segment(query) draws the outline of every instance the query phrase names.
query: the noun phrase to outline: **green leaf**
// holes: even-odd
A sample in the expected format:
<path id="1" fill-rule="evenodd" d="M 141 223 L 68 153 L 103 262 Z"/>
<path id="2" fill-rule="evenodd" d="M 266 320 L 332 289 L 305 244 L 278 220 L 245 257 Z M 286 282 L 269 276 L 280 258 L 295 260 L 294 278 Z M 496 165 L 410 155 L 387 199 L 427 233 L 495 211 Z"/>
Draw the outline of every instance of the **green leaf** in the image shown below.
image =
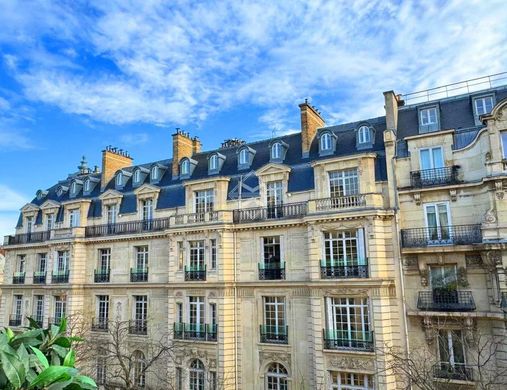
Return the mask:
<path id="1" fill-rule="evenodd" d="M 33 352 L 34 352 L 37 357 L 39 362 L 41 363 L 44 368 L 45 369 L 47 369 L 49 367 L 49 363 L 46 357 L 38 348 L 32 347 L 31 348 Z"/>
<path id="2" fill-rule="evenodd" d="M 6 335 L 7 336 L 9 343 L 15 336 L 13 332 L 10 328 L 7 328 L 5 329 Z"/>
<path id="3" fill-rule="evenodd" d="M 62 381 L 55 382 L 47 387 L 47 390 L 59 390 L 68 389 L 67 385 L 68 386 L 73 382 L 73 378 L 70 378 L 66 380 L 60 380 Z"/>
<path id="4" fill-rule="evenodd" d="M 37 386 L 42 387 L 46 386 L 60 379 L 67 380 L 76 374 L 77 370 L 73 368 L 62 366 L 50 366 L 40 373 L 35 380 L 30 383 L 29 389 L 33 389 Z"/>
<path id="5" fill-rule="evenodd" d="M 57 353 L 61 358 L 63 358 L 67 355 L 68 351 L 68 349 L 60 346 L 58 345 L 53 345 L 52 347 L 53 351 Z"/>
<path id="6" fill-rule="evenodd" d="M 25 370 L 24 366 L 17 356 L 0 351 L 0 357 L 2 364 L 2 368 L 5 374 L 9 381 L 15 388 L 19 388 L 24 383 L 25 379 Z"/>
<path id="7" fill-rule="evenodd" d="M 21 361 L 24 367 L 25 371 L 25 373 L 27 373 L 30 367 L 30 356 L 28 353 L 24 344 L 21 344 L 18 348 L 16 352 L 18 357 Z"/>
<path id="8" fill-rule="evenodd" d="M 59 333 L 65 333 L 67 328 L 67 320 L 66 318 L 62 318 L 60 324 L 59 329 Z"/>
<path id="9" fill-rule="evenodd" d="M 71 343 L 69 339 L 66 337 L 60 337 L 54 341 L 54 344 L 65 348 L 69 348 L 71 347 Z"/>
<path id="10" fill-rule="evenodd" d="M 74 379 L 74 383 L 76 383 L 80 385 L 83 390 L 93 390 L 97 388 L 97 386 L 95 382 L 92 378 L 82 375 L 77 375 Z"/>
<path id="11" fill-rule="evenodd" d="M 75 354 L 74 350 L 71 349 L 67 354 L 64 359 L 63 365 L 69 367 L 74 367 L 75 359 Z"/>

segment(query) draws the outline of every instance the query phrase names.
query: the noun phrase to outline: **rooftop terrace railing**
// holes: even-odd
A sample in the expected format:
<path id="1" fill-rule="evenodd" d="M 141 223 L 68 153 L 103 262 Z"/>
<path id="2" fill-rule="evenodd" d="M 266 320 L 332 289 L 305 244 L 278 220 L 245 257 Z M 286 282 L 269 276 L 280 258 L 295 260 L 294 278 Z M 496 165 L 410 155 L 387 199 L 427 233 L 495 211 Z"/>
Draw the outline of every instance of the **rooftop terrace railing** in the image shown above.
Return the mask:
<path id="1" fill-rule="evenodd" d="M 140 220 L 110 224 L 104 224 L 85 227 L 85 237 L 95 237 L 112 235 L 129 234 L 139 233 L 166 230 L 169 226 L 169 218 L 158 218 L 160 219 Z"/>
<path id="2" fill-rule="evenodd" d="M 300 202 L 296 203 L 290 203 L 265 207 L 260 207 L 241 209 L 234 210 L 233 217 L 234 223 L 242 223 L 291 218 L 299 218 L 305 216 L 308 210 L 307 202 Z"/>

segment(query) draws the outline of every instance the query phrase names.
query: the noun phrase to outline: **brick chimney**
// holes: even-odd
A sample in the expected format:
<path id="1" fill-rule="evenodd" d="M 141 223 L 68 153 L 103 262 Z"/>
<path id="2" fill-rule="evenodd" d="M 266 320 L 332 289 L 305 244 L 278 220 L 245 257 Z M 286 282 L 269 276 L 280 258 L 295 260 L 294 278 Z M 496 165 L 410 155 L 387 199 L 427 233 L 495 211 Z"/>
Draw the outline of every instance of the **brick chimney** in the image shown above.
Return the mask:
<path id="1" fill-rule="evenodd" d="M 177 128 L 175 133 L 172 135 L 173 139 L 173 153 L 172 170 L 172 174 L 173 178 L 179 175 L 179 164 L 181 159 L 185 157 L 190 158 L 195 154 L 201 152 L 201 142 L 198 137 L 191 138 L 189 133 L 184 133 L 181 129 Z"/>
<path id="2" fill-rule="evenodd" d="M 402 106 L 404 104 L 402 100 L 400 95 L 396 95 L 393 90 L 384 92 L 385 103 L 386 121 L 386 126 L 387 130 L 394 131 L 396 134 L 398 122 L 398 106 Z"/>
<path id="3" fill-rule="evenodd" d="M 325 121 L 315 107 L 311 106 L 305 98 L 305 102 L 299 105 L 301 114 L 301 126 L 302 148 L 302 157 L 308 157 L 311 145 L 312 142 L 317 132 L 317 130 L 325 125 Z"/>
<path id="4" fill-rule="evenodd" d="M 102 152 L 102 167 L 101 184 L 101 188 L 104 189 L 107 184 L 118 170 L 132 165 L 133 158 L 129 154 L 127 151 L 110 146 L 107 146 Z"/>

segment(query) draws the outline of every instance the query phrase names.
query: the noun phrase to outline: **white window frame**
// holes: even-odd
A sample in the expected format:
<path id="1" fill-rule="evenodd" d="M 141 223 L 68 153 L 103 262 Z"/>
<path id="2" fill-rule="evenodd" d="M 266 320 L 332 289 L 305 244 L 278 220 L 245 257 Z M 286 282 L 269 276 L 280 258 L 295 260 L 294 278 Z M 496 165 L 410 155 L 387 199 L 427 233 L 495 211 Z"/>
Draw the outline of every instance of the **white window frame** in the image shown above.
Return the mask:
<path id="1" fill-rule="evenodd" d="M 116 177 L 116 185 L 118 186 L 122 186 L 123 184 L 123 173 L 121 172 L 119 172 Z"/>
<path id="2" fill-rule="evenodd" d="M 188 324 L 199 325 L 203 325 L 206 323 L 205 296 L 188 296 L 187 301 L 187 320 Z"/>
<path id="3" fill-rule="evenodd" d="M 135 169 L 134 176 L 134 181 L 136 184 L 140 182 L 141 178 L 140 180 L 141 173 L 139 169 L 137 169 L 136 171 Z"/>
<path id="4" fill-rule="evenodd" d="M 478 96 L 473 98 L 473 106 L 475 116 L 478 118 L 482 115 L 489 113 L 490 113 L 494 106 L 494 99 L 493 95 L 486 95 L 482 96 Z M 490 99 L 491 103 L 491 107 L 488 111 L 487 108 L 486 99 Z M 485 111 L 480 113 L 479 112 L 479 107 L 480 108 Z M 481 102 L 481 107 L 478 106 L 478 102 Z"/>
<path id="5" fill-rule="evenodd" d="M 180 174 L 183 176 L 188 175 L 190 170 L 190 163 L 188 159 L 183 159 L 181 162 L 180 170 Z"/>
<path id="6" fill-rule="evenodd" d="M 282 364 L 277 362 L 273 362 L 266 367 L 265 382 L 265 389 L 269 388 L 275 390 L 287 390 L 289 387 L 288 373 L 286 367 Z M 272 384 L 277 387 L 268 387 L 269 383 L 269 378 L 273 378 L 276 382 Z M 275 365 L 277 366 L 277 371 L 274 372 L 270 371 L 271 367 Z"/>
<path id="7" fill-rule="evenodd" d="M 109 317 L 110 299 L 109 295 L 97 295 L 96 298 L 96 313 L 95 313 L 97 320 L 100 324 L 104 324 L 108 321 Z"/>
<path id="8" fill-rule="evenodd" d="M 349 341 L 360 340 L 354 333 L 362 333 L 362 340 L 367 340 L 367 333 L 371 332 L 372 326 L 372 321 L 370 313 L 370 302 L 368 298 L 350 297 L 325 297 L 326 307 L 327 330 L 335 332 L 346 332 Z M 352 330 L 352 322 L 354 318 L 351 314 L 350 308 L 353 308 L 360 311 L 361 324 L 361 330 Z M 343 322 L 342 324 L 346 324 L 346 330 L 338 329 L 336 320 L 337 318 L 338 308 L 344 308 L 347 322 Z M 345 304 L 340 301 L 345 299 Z"/>
<path id="9" fill-rule="evenodd" d="M 142 220 L 145 221 L 151 221 L 153 218 L 153 199 L 149 198 L 150 199 L 145 199 L 141 201 L 142 209 L 141 208 L 142 215 Z"/>
<path id="10" fill-rule="evenodd" d="M 326 132 L 322 134 L 320 140 L 320 147 L 321 151 L 328 151 L 332 149 L 332 141 L 331 134 L 328 132 Z"/>
<path id="11" fill-rule="evenodd" d="M 445 332 L 447 337 L 447 351 L 446 351 L 449 355 L 449 361 L 441 361 L 440 356 L 441 358 L 440 343 L 437 343 L 438 352 L 438 356 L 440 363 L 448 364 L 454 368 L 457 366 L 466 366 L 467 362 L 467 357 L 463 333 L 461 329 L 441 329 L 438 335 L 440 338 L 440 332 Z M 452 332 L 459 332 L 460 334 L 463 358 L 464 362 L 462 363 L 460 362 L 456 363 L 454 357 L 454 347 L 452 337 Z"/>
<path id="12" fill-rule="evenodd" d="M 248 156 L 249 152 L 248 152 L 247 148 L 242 148 L 239 153 L 239 163 L 240 165 L 244 165 L 248 164 L 249 160 Z"/>
<path id="13" fill-rule="evenodd" d="M 420 169 L 422 170 L 427 169 L 436 169 L 445 167 L 445 164 L 444 151 L 442 146 L 437 146 L 433 147 L 421 148 L 419 151 L 419 159 Z M 425 168 L 423 169 L 423 164 L 422 153 L 427 150 L 430 154 L 430 156 L 431 168 Z M 443 165 L 440 167 L 435 167 L 435 163 L 434 154 L 437 150 L 439 150 L 441 154 Z"/>
<path id="14" fill-rule="evenodd" d="M 214 212 L 214 204 L 215 196 L 214 189 L 207 189 L 205 190 L 194 191 L 194 213 L 203 214 L 209 212 Z"/>
<path id="15" fill-rule="evenodd" d="M 27 217 L 26 218 L 26 233 L 32 233 L 33 229 L 33 217 L 31 216 Z"/>
<path id="16" fill-rule="evenodd" d="M 151 171 L 151 181 L 158 180 L 159 176 L 159 168 L 158 166 L 154 166 Z"/>
<path id="17" fill-rule="evenodd" d="M 507 160 L 507 130 L 503 131 L 500 131 L 500 142 L 502 146 L 502 158 L 503 160 Z M 504 135 L 505 137 L 505 143 L 504 140 Z"/>
<path id="18" fill-rule="evenodd" d="M 33 313 L 34 317 L 35 320 L 39 320 L 39 318 L 42 322 L 44 318 L 44 306 L 45 302 L 44 301 L 45 299 L 44 295 L 34 295 Z"/>
<path id="19" fill-rule="evenodd" d="M 374 384 L 373 375 L 361 373 L 352 372 L 336 371 L 329 371 L 330 383 L 331 384 L 330 389 L 333 390 L 374 390 Z M 352 380 L 352 384 L 342 383 L 342 377 L 346 375 L 351 375 Z M 365 385 L 356 384 L 356 380 L 360 378 L 361 376 Z"/>
<path id="20" fill-rule="evenodd" d="M 448 222 L 448 226 L 452 226 L 452 218 L 450 210 L 450 205 L 448 201 L 442 201 L 444 202 L 439 202 L 425 203 L 423 206 L 424 217 L 426 230 L 428 233 L 428 241 L 431 242 L 429 235 L 429 230 L 430 228 L 428 222 L 428 211 L 427 211 L 429 207 L 435 207 L 435 210 L 437 213 L 436 219 L 437 225 L 436 227 L 437 229 L 438 240 L 441 240 L 442 230 L 441 231 L 440 219 L 438 213 L 438 205 L 446 205 L 446 210 Z M 449 231 L 450 238 L 449 236 L 449 242 L 453 241 L 452 240 L 452 235 Z"/>
<path id="21" fill-rule="evenodd" d="M 350 169 L 330 171 L 328 173 L 328 187 L 329 195 L 332 199 L 334 197 L 338 198 L 342 196 L 347 196 L 356 195 L 360 194 L 360 183 L 359 176 L 357 168 L 350 168 Z M 341 186 L 343 194 L 339 194 L 336 196 L 332 190 L 334 184 L 337 188 Z"/>
<path id="22" fill-rule="evenodd" d="M 275 160 L 276 159 L 281 159 L 282 151 L 282 145 L 280 142 L 276 142 L 272 145 L 271 150 L 271 159 Z"/>
<path id="23" fill-rule="evenodd" d="M 111 204 L 106 206 L 106 212 L 107 224 L 115 224 L 117 219 L 117 204 Z"/>
<path id="24" fill-rule="evenodd" d="M 74 209 L 70 209 L 69 212 L 69 227 L 73 228 L 74 227 L 79 227 L 80 225 L 80 209 L 78 208 Z"/>
<path id="25" fill-rule="evenodd" d="M 88 192 L 90 191 L 90 187 L 91 181 L 88 179 L 87 178 L 84 182 L 84 192 Z"/>
<path id="26" fill-rule="evenodd" d="M 209 169 L 210 171 L 214 171 L 218 169 L 218 158 L 217 154 L 213 154 L 210 156 L 209 163 Z"/>
<path id="27" fill-rule="evenodd" d="M 50 213 L 46 214 L 46 229 L 49 230 L 53 229 L 54 228 L 55 214 L 53 213 Z"/>
<path id="28" fill-rule="evenodd" d="M 58 319 L 57 318 L 61 319 L 65 317 L 66 315 L 66 299 L 63 299 L 62 296 L 55 296 L 54 299 L 54 319 Z"/>
<path id="29" fill-rule="evenodd" d="M 358 144 L 364 144 L 371 143 L 371 132 L 369 127 L 365 125 L 361 126 L 360 126 L 358 130 Z"/>
<path id="30" fill-rule="evenodd" d="M 190 362 L 189 369 L 189 388 L 197 390 L 205 389 L 206 385 L 205 380 L 206 374 L 205 376 L 206 371 L 204 365 L 200 359 L 194 359 Z M 194 362 L 199 362 L 199 367 L 192 367 Z"/>
<path id="31" fill-rule="evenodd" d="M 148 295 L 133 295 L 132 318 L 135 323 L 136 322 L 137 326 L 141 326 L 146 323 L 148 316 Z M 136 310 L 139 308 L 141 310 Z"/>
<path id="32" fill-rule="evenodd" d="M 322 247 L 322 259 L 331 266 L 366 265 L 367 256 L 365 234 L 364 228 L 360 228 L 355 230 L 337 231 L 329 231 L 323 232 L 323 240 L 324 244 Z M 347 255 L 351 247 L 347 244 L 354 242 L 357 254 L 357 259 Z M 342 258 L 335 251 L 335 241 L 338 251 L 341 246 L 341 252 L 346 255 Z M 327 250 L 328 246 L 330 255 L 329 260 L 327 254 Z M 345 236 L 350 232 L 350 237 Z"/>
<path id="33" fill-rule="evenodd" d="M 17 318 L 23 316 L 23 295 L 21 294 L 15 294 L 13 298 L 13 300 L 12 315 Z"/>

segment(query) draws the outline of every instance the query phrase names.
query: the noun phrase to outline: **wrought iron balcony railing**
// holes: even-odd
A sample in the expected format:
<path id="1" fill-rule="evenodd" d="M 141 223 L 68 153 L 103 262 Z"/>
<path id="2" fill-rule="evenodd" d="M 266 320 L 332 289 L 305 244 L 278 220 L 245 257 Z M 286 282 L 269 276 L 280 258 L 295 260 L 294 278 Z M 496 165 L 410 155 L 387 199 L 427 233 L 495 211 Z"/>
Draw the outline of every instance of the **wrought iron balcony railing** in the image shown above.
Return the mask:
<path id="1" fill-rule="evenodd" d="M 411 186 L 415 188 L 419 188 L 431 186 L 439 186 L 459 183 L 458 174 L 459 166 L 448 166 L 450 167 L 445 167 L 415 171 L 410 172 Z"/>
<path id="2" fill-rule="evenodd" d="M 341 350 L 349 350 L 370 351 L 374 351 L 374 346 L 373 331 L 349 331 L 340 331 L 323 329 L 324 349 Z"/>
<path id="3" fill-rule="evenodd" d="M 147 282 L 148 280 L 148 267 L 140 269 L 132 268 L 130 270 L 130 281 L 133 282 Z"/>
<path id="4" fill-rule="evenodd" d="M 91 329 L 92 331 L 101 332 L 106 332 L 108 329 L 108 319 L 106 318 L 95 318 L 92 320 Z"/>
<path id="5" fill-rule="evenodd" d="M 299 203 L 293 203 L 263 207 L 239 209 L 233 211 L 233 219 L 234 223 L 241 223 L 262 221 L 274 219 L 291 218 L 299 218 L 305 216 L 307 213 L 307 202 L 301 202 Z"/>
<path id="6" fill-rule="evenodd" d="M 218 211 L 209 211 L 207 212 L 197 213 L 185 214 L 175 215 L 174 220 L 175 225 L 180 225 L 190 223 L 194 223 L 213 222 L 218 221 L 219 217 Z"/>
<path id="7" fill-rule="evenodd" d="M 259 280 L 284 280 L 286 276 L 285 271 L 285 261 L 270 263 L 259 263 L 258 268 Z"/>
<path id="8" fill-rule="evenodd" d="M 443 288 L 435 288 L 431 291 L 420 291 L 418 296 L 417 307 L 419 310 L 426 311 L 447 311 L 451 312 L 458 311 L 460 312 L 465 311 L 474 311 L 476 307 L 471 291 L 461 291 Z"/>
<path id="9" fill-rule="evenodd" d="M 260 343 L 284 344 L 288 344 L 288 326 L 260 325 Z"/>
<path id="10" fill-rule="evenodd" d="M 147 320 L 142 319 L 144 320 L 133 320 L 129 321 L 129 334 L 140 335 L 147 335 Z"/>
<path id="11" fill-rule="evenodd" d="M 448 362 L 443 362 L 438 364 L 433 367 L 433 376 L 434 378 L 450 380 L 474 381 L 474 372 L 472 367 L 467 366 L 463 364 L 451 364 Z"/>
<path id="12" fill-rule="evenodd" d="M 64 283 L 68 283 L 69 281 L 69 271 L 59 271 L 57 272 L 53 272 L 52 277 L 52 283 L 55 284 Z"/>
<path id="13" fill-rule="evenodd" d="M 33 283 L 36 284 L 45 284 L 46 282 L 46 272 L 44 271 L 35 271 L 33 275 Z"/>
<path id="14" fill-rule="evenodd" d="M 21 326 L 22 324 L 22 315 L 16 314 L 12 314 L 14 315 L 10 315 L 9 320 L 9 326 Z"/>
<path id="15" fill-rule="evenodd" d="M 116 235 L 140 233 L 154 231 L 160 231 L 169 228 L 170 220 L 169 218 L 161 218 L 157 219 L 141 220 L 126 222 L 88 226 L 85 229 L 85 237 L 96 237 L 112 235 Z"/>
<path id="16" fill-rule="evenodd" d="M 50 239 L 50 231 L 43 231 L 39 232 L 35 232 L 19 234 L 8 236 L 7 245 L 11 245 L 22 244 L 42 242 Z"/>
<path id="17" fill-rule="evenodd" d="M 108 283 L 110 280 L 110 268 L 99 268 L 94 271 L 94 282 L 97 283 Z"/>
<path id="18" fill-rule="evenodd" d="M 362 207 L 366 206 L 366 199 L 365 195 L 361 194 L 355 194 L 351 195 L 318 199 L 315 200 L 316 206 L 316 211 L 325 211 L 339 209 L 344 209 L 358 207 Z"/>
<path id="19" fill-rule="evenodd" d="M 13 276 L 12 283 L 15 284 L 24 284 L 25 282 L 25 272 L 15 272 Z"/>
<path id="20" fill-rule="evenodd" d="M 404 229 L 401 230 L 401 239 L 403 248 L 422 247 L 442 245 L 464 245 L 481 243 L 482 241 L 481 224 L 471 224 L 469 225 L 454 225 L 435 227 Z"/>
<path id="21" fill-rule="evenodd" d="M 203 324 L 181 323 L 174 323 L 173 331 L 174 335 L 174 339 L 185 340 L 215 341 L 217 341 L 217 324 Z"/>
<path id="22" fill-rule="evenodd" d="M 346 262 L 353 263 L 345 265 L 343 260 L 334 260 L 334 262 L 327 260 L 321 260 L 321 279 L 333 279 L 356 278 L 369 278 L 368 268 L 368 264 L 367 260 L 362 261 L 354 260 L 349 260 Z"/>
<path id="23" fill-rule="evenodd" d="M 185 266 L 184 277 L 185 275 L 185 281 L 206 281 L 206 265 L 202 266 L 204 267 L 198 267 L 188 266 L 190 267 Z"/>

